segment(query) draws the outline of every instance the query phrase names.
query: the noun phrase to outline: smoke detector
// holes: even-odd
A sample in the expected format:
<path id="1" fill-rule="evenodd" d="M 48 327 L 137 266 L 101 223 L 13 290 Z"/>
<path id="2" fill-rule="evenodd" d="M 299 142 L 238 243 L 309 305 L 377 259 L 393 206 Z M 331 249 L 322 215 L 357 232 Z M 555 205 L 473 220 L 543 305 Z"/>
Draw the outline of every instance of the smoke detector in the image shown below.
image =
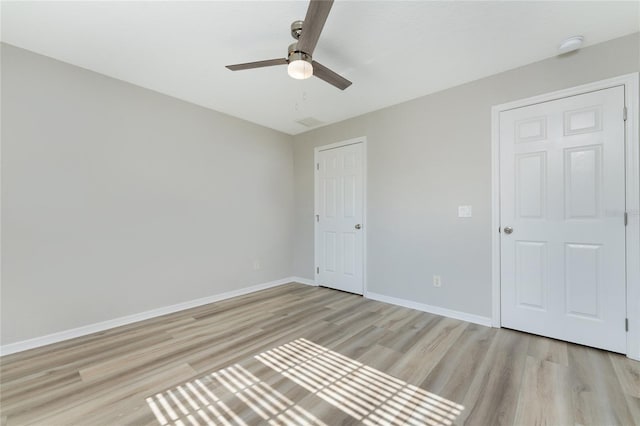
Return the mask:
<path id="1" fill-rule="evenodd" d="M 584 37 L 580 35 L 576 36 L 573 36 L 566 39 L 561 42 L 558 48 L 559 54 L 564 54 L 581 48 L 584 40 Z"/>

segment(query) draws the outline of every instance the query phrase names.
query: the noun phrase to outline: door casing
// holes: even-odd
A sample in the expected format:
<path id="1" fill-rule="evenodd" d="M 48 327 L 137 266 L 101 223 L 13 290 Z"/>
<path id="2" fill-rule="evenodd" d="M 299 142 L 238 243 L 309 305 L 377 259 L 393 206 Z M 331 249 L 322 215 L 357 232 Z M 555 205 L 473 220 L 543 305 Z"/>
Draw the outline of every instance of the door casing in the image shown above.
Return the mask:
<path id="1" fill-rule="evenodd" d="M 636 72 L 604 80 L 494 106 L 492 110 L 492 222 L 491 226 L 492 244 L 492 327 L 501 327 L 500 300 L 501 287 L 500 274 L 500 182 L 500 128 L 499 115 L 504 111 L 618 86 L 624 86 L 627 117 L 625 124 L 625 135 L 626 167 L 625 174 L 626 190 L 625 195 L 628 220 L 625 232 L 626 240 L 626 307 L 628 323 L 626 356 L 640 361 L 640 183 L 639 88 L 640 73 Z"/>
<path id="2" fill-rule="evenodd" d="M 314 226 L 314 283 L 319 286 L 317 268 L 320 263 L 320 250 L 319 243 L 320 243 L 318 222 L 316 220 L 316 215 L 319 214 L 319 180 L 316 166 L 319 162 L 319 153 L 325 150 L 339 148 L 345 146 L 357 144 L 362 144 L 363 152 L 363 206 L 362 227 L 363 249 L 362 257 L 363 261 L 363 297 L 367 298 L 367 195 L 367 141 L 365 136 L 364 136 L 326 145 L 320 146 L 314 148 L 314 162 L 313 166 L 314 178 L 314 214 L 313 218 Z"/>

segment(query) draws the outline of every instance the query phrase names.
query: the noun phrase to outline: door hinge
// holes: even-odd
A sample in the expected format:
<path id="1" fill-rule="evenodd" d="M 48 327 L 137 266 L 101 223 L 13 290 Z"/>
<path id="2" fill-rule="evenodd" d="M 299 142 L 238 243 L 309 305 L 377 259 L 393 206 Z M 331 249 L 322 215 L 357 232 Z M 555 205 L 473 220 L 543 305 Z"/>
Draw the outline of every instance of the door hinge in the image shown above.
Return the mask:
<path id="1" fill-rule="evenodd" d="M 627 121 L 627 110 L 628 112 L 626 105 L 623 109 L 623 121 Z"/>
<path id="2" fill-rule="evenodd" d="M 498 227 L 498 233 L 501 233 L 501 227 Z"/>
<path id="3" fill-rule="evenodd" d="M 625 318 L 625 331 L 628 332 L 629 330 L 629 323 L 628 318 Z"/>
<path id="4" fill-rule="evenodd" d="M 319 163 L 316 164 L 316 169 L 319 170 Z"/>
<path id="5" fill-rule="evenodd" d="M 319 215 L 317 214 L 314 216 L 316 217 L 316 221 L 319 222 Z"/>
<path id="6" fill-rule="evenodd" d="M 319 267 L 316 267 L 316 273 L 319 274 Z"/>
<path id="7" fill-rule="evenodd" d="M 624 212 L 624 226 L 627 226 L 628 224 L 628 213 L 626 212 Z"/>

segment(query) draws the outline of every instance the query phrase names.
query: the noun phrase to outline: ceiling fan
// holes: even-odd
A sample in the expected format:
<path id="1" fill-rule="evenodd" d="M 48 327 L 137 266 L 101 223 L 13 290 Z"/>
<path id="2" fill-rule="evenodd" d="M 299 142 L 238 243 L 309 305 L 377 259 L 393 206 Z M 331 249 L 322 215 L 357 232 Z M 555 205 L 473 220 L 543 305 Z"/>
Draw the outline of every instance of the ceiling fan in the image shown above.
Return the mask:
<path id="1" fill-rule="evenodd" d="M 288 74 L 295 79 L 306 79 L 313 75 L 343 91 L 353 83 L 311 58 L 326 20 L 333 4 L 333 0 L 311 0 L 305 17 L 304 21 L 296 20 L 291 25 L 291 36 L 298 41 L 289 46 L 287 57 L 226 66 L 229 70 L 236 71 L 248 69 L 288 64 Z"/>

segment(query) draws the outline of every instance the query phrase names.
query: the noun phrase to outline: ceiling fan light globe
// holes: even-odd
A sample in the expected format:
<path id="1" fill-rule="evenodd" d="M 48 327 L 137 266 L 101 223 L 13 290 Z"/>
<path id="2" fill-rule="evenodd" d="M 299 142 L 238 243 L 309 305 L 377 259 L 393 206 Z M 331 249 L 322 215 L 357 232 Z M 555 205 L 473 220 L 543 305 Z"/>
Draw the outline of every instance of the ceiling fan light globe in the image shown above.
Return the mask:
<path id="1" fill-rule="evenodd" d="M 291 61 L 288 65 L 288 73 L 290 77 L 300 80 L 310 78 L 313 74 L 313 67 L 311 63 L 301 59 Z"/>

